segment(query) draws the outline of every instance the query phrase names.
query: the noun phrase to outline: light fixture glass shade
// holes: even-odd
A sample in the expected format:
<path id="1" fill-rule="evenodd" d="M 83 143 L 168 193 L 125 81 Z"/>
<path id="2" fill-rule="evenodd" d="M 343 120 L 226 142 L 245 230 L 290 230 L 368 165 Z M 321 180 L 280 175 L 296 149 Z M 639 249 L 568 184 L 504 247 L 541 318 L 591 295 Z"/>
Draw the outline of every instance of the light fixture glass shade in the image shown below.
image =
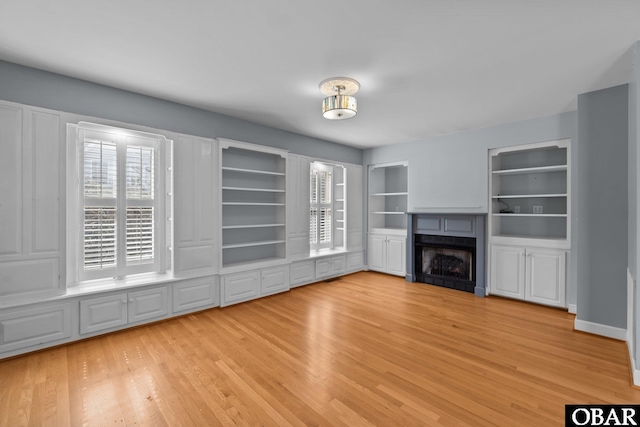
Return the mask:
<path id="1" fill-rule="evenodd" d="M 323 115 L 326 119 L 335 120 L 340 120 L 354 117 L 357 113 L 357 101 L 355 97 L 347 95 L 333 95 L 335 96 L 330 96 L 324 99 L 323 104 Z"/>

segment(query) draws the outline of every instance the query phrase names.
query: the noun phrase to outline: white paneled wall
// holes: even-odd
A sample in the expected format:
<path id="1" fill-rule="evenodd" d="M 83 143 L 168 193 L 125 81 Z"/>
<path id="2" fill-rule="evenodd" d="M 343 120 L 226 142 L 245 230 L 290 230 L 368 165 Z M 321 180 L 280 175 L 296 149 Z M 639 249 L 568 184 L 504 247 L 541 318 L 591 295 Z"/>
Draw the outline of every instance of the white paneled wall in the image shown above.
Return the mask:
<path id="1" fill-rule="evenodd" d="M 64 291 L 64 283 L 61 270 L 63 239 L 61 235 L 63 206 L 62 173 L 65 162 L 61 157 L 60 116 L 54 113 L 18 106 L 0 105 L 0 146 L 2 150 L 0 157 L 0 297 L 40 294 L 60 293 Z"/>
<path id="2" fill-rule="evenodd" d="M 309 199 L 310 177 L 309 173 L 310 161 L 310 157 L 289 154 L 288 159 L 287 190 L 287 245 L 288 255 L 293 257 L 302 256 L 308 256 L 310 247 L 309 242 Z"/>
<path id="3" fill-rule="evenodd" d="M 218 152 L 217 141 L 209 139 L 179 135 L 174 146 L 174 182 L 175 204 L 174 208 L 175 264 L 175 274 L 182 276 L 191 276 L 215 273 L 217 269 L 218 252 L 215 245 L 217 223 L 215 213 L 218 202 L 217 197 L 216 169 Z"/>
<path id="4" fill-rule="evenodd" d="M 286 169 L 286 238 L 289 251 L 284 258 L 240 267 L 226 271 L 220 268 L 221 217 L 220 170 L 220 141 L 8 102 L 0 100 L 0 359 L 137 325 L 222 305 L 226 305 L 288 290 L 291 282 L 300 285 L 363 269 L 362 190 L 362 166 L 347 164 L 347 249 L 310 256 L 309 251 L 309 157 L 290 154 Z M 173 142 L 173 155 L 168 163 L 167 204 L 172 200 L 174 206 L 166 211 L 171 269 L 149 277 L 133 276 L 122 279 L 76 284 L 73 275 L 65 272 L 77 270 L 75 261 L 81 224 L 67 214 L 67 202 L 74 203 L 78 192 L 70 183 L 79 181 L 69 167 L 77 162 L 75 134 L 66 135 L 68 126 L 82 121 L 163 135 Z M 317 263 L 331 269 L 315 271 Z"/>

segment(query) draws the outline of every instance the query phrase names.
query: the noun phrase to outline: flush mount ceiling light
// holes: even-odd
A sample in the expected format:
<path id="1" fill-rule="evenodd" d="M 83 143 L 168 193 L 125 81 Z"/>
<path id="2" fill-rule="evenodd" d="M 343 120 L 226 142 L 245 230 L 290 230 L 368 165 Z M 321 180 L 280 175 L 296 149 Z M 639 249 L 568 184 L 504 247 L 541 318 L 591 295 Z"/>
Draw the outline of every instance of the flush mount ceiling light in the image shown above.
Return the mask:
<path id="1" fill-rule="evenodd" d="M 352 118 L 357 114 L 357 101 L 355 97 L 351 96 L 359 91 L 360 85 L 356 80 L 350 78 L 340 77 L 334 77 L 322 81 L 319 85 L 320 91 L 328 97 L 323 100 L 323 115 L 326 119 L 335 120 L 340 120 Z"/>

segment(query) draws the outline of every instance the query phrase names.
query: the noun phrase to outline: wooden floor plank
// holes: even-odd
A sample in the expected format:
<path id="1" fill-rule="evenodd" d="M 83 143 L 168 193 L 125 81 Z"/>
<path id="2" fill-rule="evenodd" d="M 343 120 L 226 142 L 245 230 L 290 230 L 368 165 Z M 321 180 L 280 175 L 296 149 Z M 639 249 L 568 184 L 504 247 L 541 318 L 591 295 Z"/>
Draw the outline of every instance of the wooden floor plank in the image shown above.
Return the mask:
<path id="1" fill-rule="evenodd" d="M 496 297 L 479 298 L 467 293 L 404 281 L 400 278 L 364 271 L 331 282 L 323 282 L 242 304 L 213 309 L 22 356 L 0 362 L 0 425 L 98 426 L 102 425 L 181 426 L 305 426 L 512 426 L 563 425 L 565 403 L 640 403 L 640 389 L 631 386 L 625 343 L 573 330 L 574 316 L 565 311 Z"/>

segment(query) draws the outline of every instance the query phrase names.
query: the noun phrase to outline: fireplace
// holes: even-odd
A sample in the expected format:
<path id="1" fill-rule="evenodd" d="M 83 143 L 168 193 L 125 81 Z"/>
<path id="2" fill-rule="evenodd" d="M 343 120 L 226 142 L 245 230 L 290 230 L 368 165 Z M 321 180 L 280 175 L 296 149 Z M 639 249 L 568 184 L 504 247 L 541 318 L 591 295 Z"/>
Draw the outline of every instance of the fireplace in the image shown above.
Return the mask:
<path id="1" fill-rule="evenodd" d="M 468 292 L 474 292 L 476 279 L 475 260 L 475 252 L 476 238 L 471 238 L 416 234 L 414 238 L 415 248 L 415 273 L 417 281 Z"/>
<path id="2" fill-rule="evenodd" d="M 477 296 L 485 296 L 485 273 L 486 254 L 485 245 L 485 215 L 475 214 L 441 213 L 436 214 L 418 213 L 409 213 L 408 231 L 411 240 L 407 247 L 407 281 L 419 282 L 473 293 Z"/>

